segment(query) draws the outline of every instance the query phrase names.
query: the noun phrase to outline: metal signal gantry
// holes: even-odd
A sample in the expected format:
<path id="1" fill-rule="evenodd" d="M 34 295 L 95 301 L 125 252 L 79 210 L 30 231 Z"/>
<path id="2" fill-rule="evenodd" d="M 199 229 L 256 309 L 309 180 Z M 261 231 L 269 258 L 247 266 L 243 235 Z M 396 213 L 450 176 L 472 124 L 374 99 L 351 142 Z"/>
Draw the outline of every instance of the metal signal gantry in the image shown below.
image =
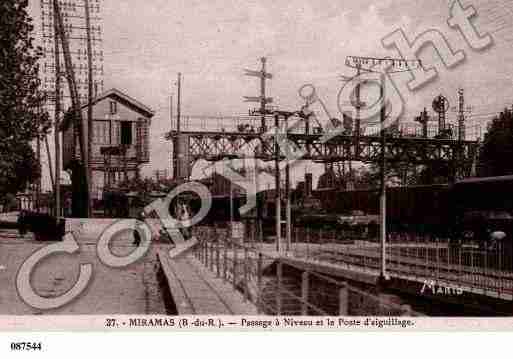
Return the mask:
<path id="1" fill-rule="evenodd" d="M 203 159 L 209 161 L 218 161 L 224 158 L 255 158 L 267 161 L 273 161 L 276 156 L 273 138 L 264 138 L 261 134 L 249 132 L 224 132 L 220 131 L 206 132 L 187 131 L 180 134 L 187 145 L 187 157 L 190 163 Z M 398 133 L 387 136 L 384 153 L 386 161 L 390 163 L 409 163 L 415 165 L 435 163 L 450 163 L 465 168 L 471 164 L 478 147 L 477 141 L 464 141 L 460 142 L 452 139 L 443 139 L 412 137 Z M 302 159 L 328 163 L 348 161 L 358 161 L 368 163 L 379 162 L 381 154 L 381 136 L 377 134 L 366 136 L 361 136 L 357 147 L 354 141 L 354 137 L 350 135 L 338 135 L 325 142 L 323 139 L 324 133 L 309 134 L 296 132 L 287 134 L 287 140 L 303 154 Z M 456 154 L 461 148 L 464 156 L 459 164 Z M 176 138 L 176 132 L 172 132 L 167 135 L 167 139 Z M 284 160 L 283 149 L 280 156 Z"/>

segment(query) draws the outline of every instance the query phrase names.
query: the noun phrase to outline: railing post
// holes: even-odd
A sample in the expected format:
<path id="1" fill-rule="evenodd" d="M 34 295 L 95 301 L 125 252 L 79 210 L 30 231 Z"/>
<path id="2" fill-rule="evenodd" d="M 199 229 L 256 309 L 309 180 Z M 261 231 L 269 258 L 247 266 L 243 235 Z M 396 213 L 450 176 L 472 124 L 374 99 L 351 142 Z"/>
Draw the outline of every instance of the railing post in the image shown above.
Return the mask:
<path id="1" fill-rule="evenodd" d="M 223 257 L 224 255 L 223 262 L 223 277 L 224 281 L 227 281 L 228 277 L 227 278 L 228 268 L 228 242 L 225 241 L 224 246 Z"/>
<path id="2" fill-rule="evenodd" d="M 235 288 L 237 286 L 238 276 L 238 249 L 235 243 L 232 243 L 233 249 L 233 284 Z"/>
<path id="3" fill-rule="evenodd" d="M 308 226 L 306 229 L 306 239 L 307 243 L 306 254 L 306 258 L 309 259 L 309 251 L 310 247 L 309 249 L 310 243 L 310 229 Z"/>
<path id="4" fill-rule="evenodd" d="M 277 306 L 277 311 L 276 315 L 278 315 L 278 316 L 282 315 L 282 288 L 283 282 L 282 284 L 283 278 L 283 268 L 281 260 L 278 260 L 277 265 L 277 292 L 276 296 Z"/>
<path id="5" fill-rule="evenodd" d="M 220 260 L 220 243 L 219 240 L 216 244 L 216 264 L 217 270 L 216 270 L 218 279 L 221 275 Z"/>
<path id="6" fill-rule="evenodd" d="M 296 255 L 297 250 L 299 241 L 298 240 L 298 229 L 296 226 L 294 229 L 294 235 L 293 244 L 294 242 L 293 249 L 294 255 Z"/>
<path id="7" fill-rule="evenodd" d="M 211 242 L 209 248 L 210 254 L 209 252 L 210 260 L 210 271 L 213 272 L 214 272 L 214 259 L 215 261 L 214 254 L 214 242 Z"/>
<path id="8" fill-rule="evenodd" d="M 244 289 L 243 287 L 244 293 L 244 299 L 246 302 L 249 298 L 249 285 L 248 266 L 248 259 L 249 261 L 248 251 L 247 247 L 244 247 L 244 261 L 243 265 L 244 273 Z"/>
<path id="9" fill-rule="evenodd" d="M 205 268 L 208 268 L 208 241 L 205 241 Z"/>
<path id="10" fill-rule="evenodd" d="M 488 250 L 487 246 L 485 246 L 484 259 L 483 277 L 488 277 L 488 269 L 487 271 L 488 263 Z M 486 280 L 482 280 L 485 293 L 486 296 L 487 286 L 487 282 Z"/>
<path id="11" fill-rule="evenodd" d="M 436 278 L 438 282 L 440 278 L 440 274 L 439 272 L 440 268 L 439 263 L 439 240 L 437 235 L 436 240 L 436 244 L 435 242 L 436 250 Z"/>
<path id="12" fill-rule="evenodd" d="M 209 266 L 209 242 L 207 241 L 205 241 L 205 266 L 208 270 Z"/>
<path id="13" fill-rule="evenodd" d="M 256 235 L 255 234 L 256 225 L 255 222 L 257 220 L 251 220 L 247 222 L 249 222 L 250 230 L 250 232 L 251 244 L 254 249 Z"/>
<path id="14" fill-rule="evenodd" d="M 207 239 L 203 239 L 201 243 L 201 252 L 202 262 L 205 267 L 206 267 L 206 247 Z"/>
<path id="15" fill-rule="evenodd" d="M 208 269 L 208 263 L 209 265 L 208 259 L 209 261 L 208 254 L 208 240 L 206 240 L 204 244 L 204 264 L 207 269 Z"/>
<path id="16" fill-rule="evenodd" d="M 262 314 L 264 312 L 263 307 L 262 290 L 263 292 L 263 257 L 262 253 L 258 253 L 257 274 L 258 278 L 257 279 L 257 306 L 258 314 Z"/>
<path id="17" fill-rule="evenodd" d="M 308 305 L 307 305 L 309 298 L 309 273 L 306 271 L 302 273 L 301 295 L 302 299 L 301 308 L 301 315 L 303 316 L 307 316 L 308 314 Z"/>
<path id="18" fill-rule="evenodd" d="M 429 263 L 429 244 L 430 246 L 429 238 L 430 237 L 426 236 L 426 240 L 424 245 L 425 245 L 424 249 L 426 250 L 426 264 L 424 267 L 424 277 L 428 278 L 429 274 L 430 276 Z"/>
<path id="19" fill-rule="evenodd" d="M 471 252 L 470 264 L 471 270 L 470 269 L 471 274 L 471 283 L 474 284 L 475 277 L 474 264 L 474 250 L 472 247 Z"/>
<path id="20" fill-rule="evenodd" d="M 504 282 L 505 274 L 508 271 L 507 264 L 503 271 L 502 263 L 503 249 L 502 243 L 499 244 L 499 249 L 497 253 L 497 268 L 498 266 L 497 272 L 499 276 L 499 295 L 503 293 L 502 292 L 504 286 Z"/>
<path id="21" fill-rule="evenodd" d="M 462 275 L 462 244 L 461 242 L 458 246 L 458 268 L 459 278 L 461 281 Z"/>
<path id="22" fill-rule="evenodd" d="M 338 292 L 339 298 L 339 311 L 338 315 L 341 316 L 346 316 L 350 313 L 348 313 L 349 293 L 348 287 L 349 286 L 345 285 L 339 289 L 339 294 Z"/>
<path id="23" fill-rule="evenodd" d="M 503 258 L 502 244 L 498 253 L 498 263 L 499 271 L 502 271 L 503 270 L 502 265 L 502 256 Z M 506 272 L 507 270 L 507 268 L 503 268 L 505 269 Z"/>

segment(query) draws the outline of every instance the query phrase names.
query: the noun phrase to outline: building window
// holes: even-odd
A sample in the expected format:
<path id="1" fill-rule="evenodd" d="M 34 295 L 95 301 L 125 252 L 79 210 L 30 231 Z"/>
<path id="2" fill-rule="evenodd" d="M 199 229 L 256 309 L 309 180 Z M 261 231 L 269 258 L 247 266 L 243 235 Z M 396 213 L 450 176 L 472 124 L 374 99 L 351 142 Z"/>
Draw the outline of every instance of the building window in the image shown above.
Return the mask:
<path id="1" fill-rule="evenodd" d="M 122 122 L 121 123 L 121 145 L 132 145 L 132 122 L 126 121 Z"/>
<path id="2" fill-rule="evenodd" d="M 117 113 L 117 102 L 113 101 L 110 101 L 110 114 L 113 115 Z"/>
<path id="3" fill-rule="evenodd" d="M 94 121 L 93 126 L 93 143 L 96 144 L 110 144 L 110 122 L 108 121 Z"/>

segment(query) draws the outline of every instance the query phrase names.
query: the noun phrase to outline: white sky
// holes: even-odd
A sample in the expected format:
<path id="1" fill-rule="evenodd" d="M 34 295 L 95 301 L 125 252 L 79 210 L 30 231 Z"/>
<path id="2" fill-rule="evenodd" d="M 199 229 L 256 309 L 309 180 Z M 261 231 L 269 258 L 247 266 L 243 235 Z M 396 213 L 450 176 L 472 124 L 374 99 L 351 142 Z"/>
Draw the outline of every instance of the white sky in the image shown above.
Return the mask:
<path id="1" fill-rule="evenodd" d="M 448 97 L 452 106 L 457 106 L 457 88 L 465 87 L 467 104 L 474 106 L 474 113 L 480 114 L 498 111 L 513 104 L 513 87 L 511 83 L 513 72 L 513 3 L 507 0 L 491 1 L 480 0 L 462 1 L 463 5 L 473 4 L 480 15 L 472 21 L 481 33 L 491 32 L 495 45 L 485 52 L 472 52 L 459 33 L 446 26 L 450 2 L 446 0 L 361 0 L 357 1 L 279 0 L 244 1 L 240 0 L 137 0 L 103 1 L 105 69 L 105 89 L 116 87 L 157 111 L 152 124 L 152 163 L 142 172 L 149 176 L 154 169 L 169 168 L 171 145 L 162 138 L 169 127 L 169 94 L 176 94 L 176 74 L 181 71 L 184 76 L 182 110 L 185 114 L 210 115 L 229 115 L 246 114 L 250 105 L 243 102 L 241 97 L 257 95 L 259 83 L 256 79 L 243 76 L 243 68 L 258 69 L 260 56 L 267 56 L 269 71 L 275 75 L 268 89 L 278 105 L 286 109 L 298 109 L 302 104 L 297 90 L 306 83 L 314 84 L 332 112 L 337 115 L 336 98 L 341 86 L 339 75 L 353 75 L 353 71 L 343 65 L 347 55 L 378 56 L 399 56 L 394 52 L 381 47 L 381 38 L 401 27 L 411 38 L 429 29 L 438 29 L 450 40 L 453 48 L 466 51 L 467 61 L 453 70 L 446 70 L 431 48 L 427 47 L 421 53 L 422 63 L 436 65 L 440 75 L 438 80 L 420 91 L 407 95 L 407 113 L 409 118 L 426 107 L 430 110 L 432 98 L 441 93 Z M 396 75 L 396 82 L 407 82 L 409 75 Z M 31 0 L 31 9 L 38 9 L 40 0 Z M 473 123 L 483 123 L 486 117 L 475 116 Z M 32 11 L 33 16 L 39 16 L 39 11 Z"/>

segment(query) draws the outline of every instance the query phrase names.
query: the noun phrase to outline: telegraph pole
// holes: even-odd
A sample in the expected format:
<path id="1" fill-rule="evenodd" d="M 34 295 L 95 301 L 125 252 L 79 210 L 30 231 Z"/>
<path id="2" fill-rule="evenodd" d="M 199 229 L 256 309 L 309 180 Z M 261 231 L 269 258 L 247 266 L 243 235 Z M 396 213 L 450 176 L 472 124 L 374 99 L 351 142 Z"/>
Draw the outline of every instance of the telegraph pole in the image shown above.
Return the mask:
<path id="1" fill-rule="evenodd" d="M 177 105 L 177 131 L 179 135 L 181 132 L 181 90 L 182 74 L 180 73 L 178 73 L 178 79 L 177 86 L 178 90 Z"/>
<path id="2" fill-rule="evenodd" d="M 423 111 L 419 114 L 421 115 L 417 117 L 416 116 L 415 121 L 420 123 L 422 127 L 422 136 L 423 138 L 427 138 L 428 136 L 428 128 L 429 116 L 425 107 Z"/>
<path id="3" fill-rule="evenodd" d="M 174 126 L 173 119 L 173 95 L 171 92 L 170 97 L 170 116 L 171 132 L 173 129 L 173 124 Z"/>
<path id="4" fill-rule="evenodd" d="M 286 216 L 286 248 L 287 252 L 290 250 L 291 246 L 292 233 L 291 222 L 291 204 L 290 175 L 290 171 L 289 154 L 290 148 L 286 148 L 285 161 L 286 161 L 285 176 L 286 176 L 285 181 L 285 194 Z M 285 134 L 288 144 L 288 116 L 285 116 Z"/>
<path id="5" fill-rule="evenodd" d="M 471 111 L 471 107 L 465 108 L 465 102 L 464 89 L 460 88 L 458 91 L 459 102 L 458 117 L 458 140 L 460 141 L 464 141 L 466 136 L 465 119 L 465 113 Z"/>
<path id="6" fill-rule="evenodd" d="M 386 130 L 384 126 L 386 119 L 386 78 L 388 73 L 402 72 L 411 71 L 422 67 L 420 60 L 413 60 L 352 56 L 346 57 L 346 66 L 356 68 L 359 75 L 361 71 L 378 73 L 380 77 L 380 94 L 381 104 L 380 115 L 381 129 L 380 134 L 381 138 L 380 167 L 381 176 L 380 195 L 380 225 L 381 275 L 382 279 L 388 279 L 386 272 L 386 186 Z M 381 64 L 385 64 L 384 70 L 379 70 Z M 369 64 L 368 68 L 363 67 L 364 64 Z"/>
<path id="7" fill-rule="evenodd" d="M 267 59 L 262 56 L 261 61 L 262 66 L 260 71 L 249 70 L 245 69 L 244 74 L 251 77 L 256 77 L 260 79 L 260 96 L 250 97 L 248 96 L 244 96 L 245 102 L 255 102 L 260 104 L 259 112 L 261 116 L 261 124 L 259 132 L 264 134 L 267 130 L 266 120 L 267 108 L 267 104 L 272 103 L 274 99 L 266 96 L 266 92 L 267 80 L 273 79 L 273 75 L 267 72 Z M 263 229 L 261 215 L 262 206 L 261 199 L 259 195 L 259 183 L 258 179 L 259 173 L 259 166 L 257 162 L 258 161 L 255 157 L 256 178 L 257 194 L 257 221 L 258 233 L 260 242 L 263 242 Z M 277 231 L 279 238 L 281 235 L 281 224 L 277 218 Z M 279 177 L 276 181 L 277 185 L 277 191 L 279 191 Z M 281 247 L 281 239 L 277 240 L 278 246 Z M 279 157 L 277 165 L 279 169 Z M 279 196 L 279 192 L 277 192 L 277 196 Z M 281 210 L 281 202 L 279 205 Z"/>
<path id="8" fill-rule="evenodd" d="M 45 139 L 44 137 L 46 151 L 48 160 L 48 166 L 51 183 L 51 185 L 53 190 L 55 189 L 55 185 L 53 173 L 53 168 L 51 158 L 51 154 L 49 145 L 48 141 L 48 137 L 45 133 Z"/>
<path id="9" fill-rule="evenodd" d="M 428 137 L 428 128 L 429 116 L 425 107 L 423 112 L 421 116 L 422 120 L 423 132 L 423 137 L 426 138 Z"/>
<path id="10" fill-rule="evenodd" d="M 234 207 L 233 188 L 233 183 L 234 182 L 230 181 L 229 191 L 230 209 L 230 230 L 231 234 L 230 235 L 233 240 L 234 237 Z"/>
<path id="11" fill-rule="evenodd" d="M 465 100 L 464 95 L 464 91 L 461 87 L 458 91 L 459 101 L 459 106 L 458 127 L 458 140 L 461 141 L 465 138 L 464 127 L 465 118 L 464 111 Z"/>
<path id="12" fill-rule="evenodd" d="M 382 278 L 387 279 L 386 270 L 386 198 L 386 134 L 386 130 L 384 126 L 386 119 L 386 107 L 385 94 L 386 74 L 380 74 L 381 79 L 380 94 L 380 99 L 382 99 L 382 104 L 380 113 L 381 133 L 380 175 L 381 177 L 380 186 L 381 184 L 380 193 L 380 221 L 381 219 L 380 227 L 381 249 L 381 255 L 382 259 L 381 266 L 381 272 Z"/>
<path id="13" fill-rule="evenodd" d="M 464 89 L 460 88 L 458 91 L 458 97 L 459 105 L 457 109 L 453 109 L 453 111 L 456 110 L 458 114 L 458 140 L 460 144 L 465 140 L 466 136 L 465 119 L 466 113 L 470 113 L 472 109 L 471 106 L 465 107 L 465 100 Z M 463 167 L 460 161 L 463 157 L 462 146 L 458 150 L 458 161 L 454 165 L 454 173 L 455 177 L 464 176 Z M 457 164 L 460 163 L 460 166 Z"/>
<path id="14" fill-rule="evenodd" d="M 84 122 L 83 119 L 79 96 L 76 83 L 76 80 L 70 53 L 69 40 L 66 34 L 64 22 L 60 10 L 59 0 L 53 0 L 55 32 L 59 36 L 64 56 L 65 72 L 71 97 L 74 117 L 74 128 L 77 129 L 81 154 L 82 164 L 77 166 L 74 171 L 81 169 L 78 176 L 74 176 L 74 180 L 79 180 L 83 185 L 79 192 L 74 189 L 74 199 L 78 199 L 83 206 L 82 199 L 85 199 L 85 210 L 83 214 L 86 218 L 90 216 L 89 205 L 90 192 L 89 179 L 87 175 L 89 172 L 89 162 L 87 150 L 87 138 L 86 134 L 87 126 Z M 60 163 L 57 163 L 60 159 L 60 157 L 56 159 L 56 169 L 58 164 L 59 173 L 56 170 L 56 186 L 60 177 Z M 55 58 L 58 59 L 58 48 L 56 45 L 55 52 Z M 56 97 L 60 96 L 60 93 L 56 91 Z M 58 119 L 58 114 L 56 113 L 56 119 Z M 56 132 L 55 136 L 60 135 Z"/>
<path id="15" fill-rule="evenodd" d="M 36 145 L 36 153 L 40 174 L 39 178 L 37 179 L 36 188 L 36 202 L 37 212 L 41 211 L 40 210 L 41 185 L 42 184 L 41 177 L 42 172 L 41 153 L 41 140 L 39 132 L 38 133 Z"/>
<path id="16" fill-rule="evenodd" d="M 260 188 L 260 183 L 259 178 L 260 170 L 258 160 L 256 155 L 255 154 L 254 162 L 254 166 L 255 172 L 254 181 L 256 196 L 257 207 L 256 210 L 257 223 L 256 223 L 258 238 L 259 243 L 262 244 L 263 242 L 263 231 L 261 217 L 262 205 L 261 207 Z"/>
<path id="17" fill-rule="evenodd" d="M 279 254 L 282 250 L 281 239 L 281 176 L 279 163 L 280 161 L 280 149 L 278 141 L 279 131 L 279 115 L 275 113 L 275 136 L 274 140 L 275 154 L 275 188 L 276 186 L 275 195 L 276 223 L 276 249 Z"/>
<path id="18" fill-rule="evenodd" d="M 54 190 L 55 212 L 55 217 L 60 219 L 60 181 L 61 165 L 60 161 L 61 157 L 60 146 L 60 114 L 61 110 L 60 97 L 61 97 L 60 92 L 61 85 L 60 76 L 59 38 L 60 29 L 57 19 L 59 15 L 57 12 L 58 8 L 57 0 L 54 0 L 54 47 L 55 55 L 54 53 L 55 65 L 55 111 L 54 130 L 55 152 L 55 171 Z M 46 142 L 46 143 L 48 147 L 48 142 Z"/>
<path id="19" fill-rule="evenodd" d="M 172 132 L 174 128 L 173 115 L 173 95 L 171 92 L 170 97 L 170 103 L 169 101 L 170 107 L 170 132 Z M 172 146 L 173 156 L 171 162 L 171 169 L 173 174 L 175 173 L 174 171 L 176 163 L 175 164 L 174 157 L 174 153 L 176 146 L 176 141 L 172 141 Z"/>
<path id="20" fill-rule="evenodd" d="M 360 117 L 362 104 L 361 101 L 361 84 L 359 81 L 356 87 L 356 109 L 355 130 L 355 135 L 357 143 L 357 148 L 359 147 L 359 143 L 361 127 L 361 121 Z M 359 78 L 361 74 L 361 65 L 359 62 L 357 65 L 357 78 Z M 357 149 L 357 153 L 359 152 Z"/>
<path id="21" fill-rule="evenodd" d="M 42 182 L 42 170 L 43 168 L 41 158 L 41 127 L 40 122 L 42 114 L 42 109 L 40 105 L 38 108 L 38 123 L 36 143 L 36 156 L 40 174 L 37 180 L 36 185 L 36 204 L 37 212 L 40 212 L 40 202 Z"/>
<path id="22" fill-rule="evenodd" d="M 245 102 L 256 102 L 260 104 L 261 124 L 260 132 L 263 133 L 267 130 L 265 116 L 267 107 L 266 105 L 273 102 L 273 98 L 266 97 L 266 81 L 272 79 L 273 75 L 267 72 L 266 64 L 267 60 L 264 56 L 261 59 L 262 66 L 261 71 L 248 70 L 244 70 L 246 76 L 256 77 L 260 79 L 260 96 L 252 97 L 248 96 L 244 96 Z"/>
<path id="23" fill-rule="evenodd" d="M 93 191 L 92 184 L 93 174 L 92 165 L 93 153 L 92 149 L 93 137 L 93 111 L 92 107 L 93 93 L 93 56 L 92 51 L 91 28 L 90 13 L 89 0 L 84 0 L 85 10 L 86 31 L 87 47 L 88 71 L 88 92 L 87 125 L 88 140 L 87 147 L 87 162 L 89 165 L 87 168 L 89 180 L 87 183 L 89 187 L 88 208 L 88 212 L 92 218 L 92 195 Z"/>
<path id="24" fill-rule="evenodd" d="M 261 57 L 262 67 L 262 76 L 260 77 L 261 83 L 260 100 L 260 110 L 262 115 L 261 120 L 262 133 L 266 131 L 265 117 L 266 103 L 266 75 L 265 77 L 266 71 L 266 61 L 267 61 L 265 57 Z"/>
<path id="25" fill-rule="evenodd" d="M 181 88 L 182 74 L 178 72 L 177 87 L 177 122 L 176 126 L 177 136 L 174 145 L 174 155 L 173 153 L 174 159 L 174 178 L 177 179 L 181 177 L 181 173 L 180 164 L 181 163 L 180 156 L 180 150 L 179 145 L 180 147 L 181 133 Z"/>

